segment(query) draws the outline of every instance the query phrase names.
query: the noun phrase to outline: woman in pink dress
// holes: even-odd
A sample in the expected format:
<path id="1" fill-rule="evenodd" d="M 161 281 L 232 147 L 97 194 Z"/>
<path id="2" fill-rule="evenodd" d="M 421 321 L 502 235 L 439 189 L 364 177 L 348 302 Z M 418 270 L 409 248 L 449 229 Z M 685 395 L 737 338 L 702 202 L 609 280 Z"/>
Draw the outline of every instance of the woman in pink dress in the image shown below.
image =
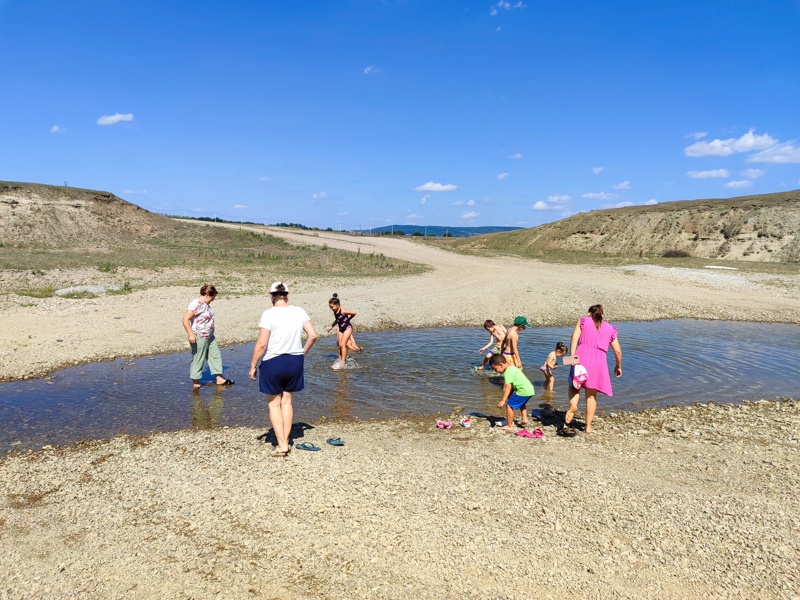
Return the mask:
<path id="1" fill-rule="evenodd" d="M 607 360 L 607 352 L 610 345 L 614 353 L 616 361 L 614 372 L 617 378 L 622 376 L 622 351 L 618 340 L 616 327 L 604 321 L 602 305 L 598 304 L 588 308 L 588 316 L 581 317 L 572 334 L 570 346 L 571 355 L 577 358 L 586 371 L 586 381 L 574 381 L 575 367 L 570 370 L 569 384 L 570 407 L 565 416 L 565 422 L 568 429 L 577 410 L 581 386 L 585 390 L 586 404 L 586 418 L 585 433 L 592 433 L 592 422 L 596 409 L 596 396 L 598 392 L 612 397 L 612 389 Z"/>

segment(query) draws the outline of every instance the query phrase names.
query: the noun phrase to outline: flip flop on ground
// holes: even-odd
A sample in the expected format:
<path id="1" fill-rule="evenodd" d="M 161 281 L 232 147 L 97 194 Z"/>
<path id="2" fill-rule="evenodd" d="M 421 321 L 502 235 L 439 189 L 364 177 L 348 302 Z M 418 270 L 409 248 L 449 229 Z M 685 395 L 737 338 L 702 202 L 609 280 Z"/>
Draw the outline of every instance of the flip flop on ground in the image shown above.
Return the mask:
<path id="1" fill-rule="evenodd" d="M 328 438 L 326 441 L 329 445 L 334 446 L 344 446 L 344 441 L 337 437 L 338 438 Z"/>
<path id="2" fill-rule="evenodd" d="M 322 449 L 321 448 L 312 443 L 306 442 L 296 445 L 296 448 L 303 450 L 310 451 L 319 451 Z"/>

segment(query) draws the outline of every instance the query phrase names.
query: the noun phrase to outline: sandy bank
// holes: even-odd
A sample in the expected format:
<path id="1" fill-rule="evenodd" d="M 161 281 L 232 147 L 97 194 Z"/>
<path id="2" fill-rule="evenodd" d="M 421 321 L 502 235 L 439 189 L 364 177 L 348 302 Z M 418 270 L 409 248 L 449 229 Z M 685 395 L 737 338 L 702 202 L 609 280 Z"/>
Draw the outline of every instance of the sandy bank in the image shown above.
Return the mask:
<path id="1" fill-rule="evenodd" d="M 610 321 L 694 318 L 779 322 L 796 322 L 800 309 L 800 276 L 778 276 L 705 270 L 559 265 L 505 257 L 489 258 L 460 255 L 403 239 L 354 237 L 330 232 L 300 233 L 275 228 L 270 231 L 297 243 L 326 244 L 332 249 L 359 249 L 430 265 L 431 272 L 409 277 L 356 280 L 312 279 L 291 282 L 292 302 L 306 308 L 320 332 L 331 322 L 327 301 L 336 291 L 346 307 L 357 311 L 356 325 L 363 329 L 441 326 L 478 326 L 488 317 L 505 323 L 522 313 L 535 325 L 561 325 L 574 323 L 590 304 L 604 303 Z M 83 299 L 3 297 L 0 301 L 0 381 L 40 375 L 66 365 L 112 357 L 178 351 L 187 347 L 180 320 L 187 303 L 198 294 L 195 288 L 160 287 L 127 295 Z M 226 344 L 255 340 L 258 318 L 267 305 L 266 295 L 230 296 L 223 287 L 214 305 L 220 342 Z"/>

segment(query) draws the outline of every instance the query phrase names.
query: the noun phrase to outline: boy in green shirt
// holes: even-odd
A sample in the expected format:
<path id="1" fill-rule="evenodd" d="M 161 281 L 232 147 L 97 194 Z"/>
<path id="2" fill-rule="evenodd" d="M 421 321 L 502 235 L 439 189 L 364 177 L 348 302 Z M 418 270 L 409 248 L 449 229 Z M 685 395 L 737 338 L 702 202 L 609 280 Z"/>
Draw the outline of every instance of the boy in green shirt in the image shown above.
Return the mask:
<path id="1" fill-rule="evenodd" d="M 527 402 L 534 394 L 534 388 L 531 382 L 518 367 L 508 364 L 503 354 L 495 354 L 489 361 L 489 365 L 494 371 L 503 375 L 504 381 L 503 395 L 502 399 L 498 404 L 499 409 L 506 405 L 507 424 L 500 429 L 508 431 L 514 431 L 514 410 L 520 410 L 521 414 L 520 426 L 525 427 L 528 422 Z"/>

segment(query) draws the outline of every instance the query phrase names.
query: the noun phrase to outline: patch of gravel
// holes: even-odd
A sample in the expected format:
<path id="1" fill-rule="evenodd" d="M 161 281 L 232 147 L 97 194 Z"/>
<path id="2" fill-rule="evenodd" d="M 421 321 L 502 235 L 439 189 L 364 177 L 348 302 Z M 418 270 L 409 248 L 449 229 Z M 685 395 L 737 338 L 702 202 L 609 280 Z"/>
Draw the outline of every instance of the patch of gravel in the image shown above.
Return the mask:
<path id="1" fill-rule="evenodd" d="M 480 419 L 469 429 L 436 430 L 434 420 L 296 425 L 293 443 L 312 442 L 323 448 L 318 453 L 294 449 L 286 459 L 271 459 L 263 430 L 237 428 L 152 435 L 144 439 L 124 437 L 6 458 L 0 465 L 0 598 L 147 598 L 510 598 L 797 598 L 800 581 L 800 478 L 798 465 L 800 402 L 790 400 L 739 405 L 700 405 L 600 416 L 594 434 L 561 439 L 549 425 L 540 441 L 502 433 Z M 337 449 L 324 443 L 331 436 L 344 438 L 345 446 Z"/>
<path id="2" fill-rule="evenodd" d="M 121 289 L 121 286 L 117 285 L 87 285 L 83 286 L 76 286 L 60 289 L 53 292 L 57 296 L 65 296 L 78 293 L 100 294 L 104 294 L 110 291 L 117 291 Z"/>

